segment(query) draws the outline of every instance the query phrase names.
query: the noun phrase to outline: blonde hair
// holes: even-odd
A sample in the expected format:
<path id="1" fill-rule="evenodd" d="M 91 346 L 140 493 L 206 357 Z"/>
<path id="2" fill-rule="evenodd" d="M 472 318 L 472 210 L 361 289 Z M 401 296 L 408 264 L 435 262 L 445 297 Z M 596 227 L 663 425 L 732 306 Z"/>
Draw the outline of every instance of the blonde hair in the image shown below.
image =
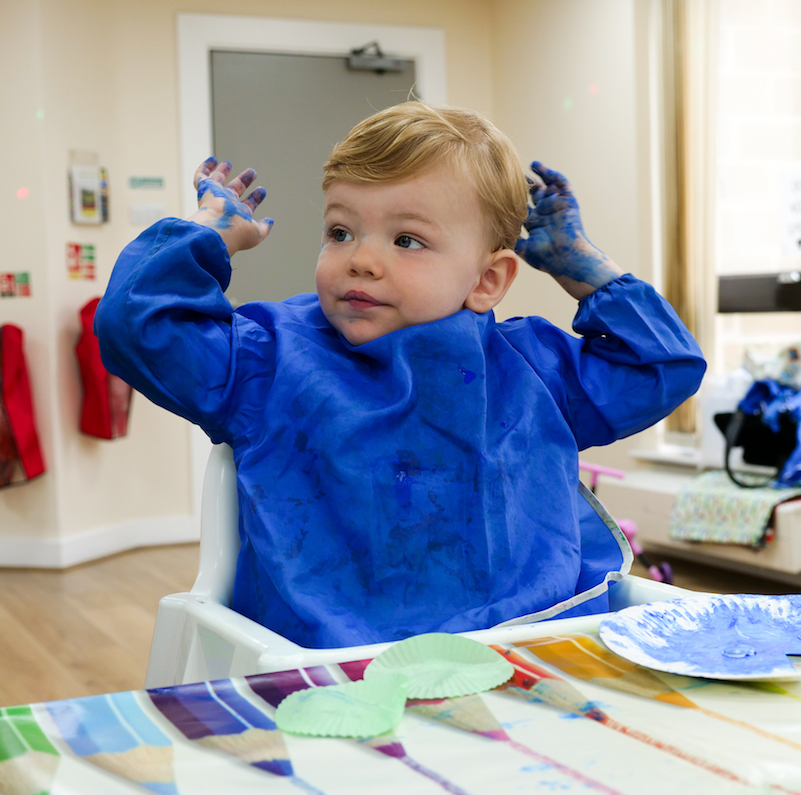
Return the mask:
<path id="1" fill-rule="evenodd" d="M 324 168 L 323 191 L 336 181 L 360 183 L 382 183 L 409 179 L 443 162 L 459 170 L 477 192 L 481 208 L 488 222 L 492 250 L 514 247 L 527 214 L 527 182 L 516 153 L 509 139 L 485 118 L 476 112 L 454 108 L 433 106 L 410 100 L 379 112 L 356 125 L 344 140 L 335 146 Z"/>

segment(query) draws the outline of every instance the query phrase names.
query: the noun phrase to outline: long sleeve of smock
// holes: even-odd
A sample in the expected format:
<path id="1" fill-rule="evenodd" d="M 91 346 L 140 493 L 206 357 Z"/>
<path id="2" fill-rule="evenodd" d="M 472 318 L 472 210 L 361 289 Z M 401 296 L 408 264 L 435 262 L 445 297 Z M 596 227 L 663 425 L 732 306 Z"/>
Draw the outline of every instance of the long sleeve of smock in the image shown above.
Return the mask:
<path id="1" fill-rule="evenodd" d="M 107 290 L 97 309 L 95 327 L 106 369 L 122 378 L 159 405 L 202 426 L 215 442 L 228 439 L 225 428 L 235 391 L 234 384 L 239 357 L 245 354 L 237 338 L 243 332 L 224 293 L 230 279 L 230 260 L 224 244 L 218 233 L 200 225 L 175 219 L 167 219 L 150 228 L 124 249 L 116 264 Z M 258 332 L 265 337 L 260 348 L 264 374 L 269 378 L 271 343 L 268 332 L 261 328 Z"/>
<path id="2" fill-rule="evenodd" d="M 650 285 L 627 274 L 581 299 L 573 326 L 580 339 L 565 333 L 538 316 L 508 321 L 504 333 L 536 370 L 559 405 L 576 438 L 579 449 L 610 443 L 643 430 L 666 416 L 698 389 L 706 367 L 700 348 L 673 309 Z"/>

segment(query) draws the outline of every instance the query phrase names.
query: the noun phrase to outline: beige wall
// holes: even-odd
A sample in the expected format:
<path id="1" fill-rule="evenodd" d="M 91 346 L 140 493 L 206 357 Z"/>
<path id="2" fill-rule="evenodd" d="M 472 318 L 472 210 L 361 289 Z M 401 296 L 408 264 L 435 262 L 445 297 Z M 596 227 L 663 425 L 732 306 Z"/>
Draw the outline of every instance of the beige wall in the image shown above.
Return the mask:
<path id="1" fill-rule="evenodd" d="M 7 153 L 5 189 L 0 192 L 0 214 L 4 248 L 1 271 L 29 271 L 34 295 L 25 299 L 0 299 L 0 323 L 16 323 L 25 330 L 28 360 L 37 394 L 46 394 L 54 381 L 49 367 L 52 329 L 49 293 L 47 289 L 47 252 L 45 222 L 46 184 L 43 159 L 45 148 L 43 126 L 37 115 L 43 96 L 41 52 L 38 39 L 39 20 L 35 4 L 5 3 L 0 6 L 0 30 L 16 32 L 13 36 L 7 35 L 0 51 L 0 74 L 5 76 L 0 85 L 0 138 Z M 56 501 L 54 479 L 44 477 L 22 488 L 12 488 L 0 493 L 0 528 L 33 533 L 51 532 L 56 520 Z M 39 420 L 41 433 L 48 439 L 52 434 L 52 417 L 40 400 Z M 17 199 L 17 190 L 27 188 L 30 194 L 24 199 Z M 48 460 L 53 459 L 51 447 L 48 451 Z"/>
<path id="2" fill-rule="evenodd" d="M 568 176 L 580 203 L 585 230 L 592 241 L 626 269 L 646 279 L 650 278 L 650 261 L 644 261 L 640 248 L 641 194 L 638 176 L 635 100 L 635 62 L 632 0 L 572 0 L 566 4 L 544 0 L 508 0 L 498 2 L 494 42 L 495 70 L 494 92 L 497 122 L 512 138 L 522 156 L 528 160 L 538 159 Z M 569 324 L 576 305 L 552 280 L 538 273 L 524 273 L 518 288 L 501 310 L 519 314 L 544 314 Z M 532 307 L 529 296 L 537 296 L 537 304 Z"/>
<path id="3" fill-rule="evenodd" d="M 630 0 L 572 0 L 558 3 L 551 0 L 500 0 L 495 3 L 494 54 L 494 93 L 496 121 L 509 135 L 526 161 L 538 159 L 568 176 L 580 204 L 584 226 L 589 238 L 624 269 L 645 280 L 653 281 L 647 77 L 647 2 Z M 551 278 L 523 265 L 520 275 L 497 312 L 499 317 L 539 314 L 569 330 L 577 304 Z M 629 448 L 652 444 L 653 430 L 609 446 L 583 452 L 583 460 L 623 469 L 632 467 Z"/>
<path id="4" fill-rule="evenodd" d="M 651 278 L 646 132 L 643 127 L 638 5 L 634 0 L 406 0 L 402 3 L 363 0 L 231 0 L 223 7 L 208 0 L 41 0 L 36 4 L 0 3 L 0 30 L 13 31 L 0 51 L 0 66 L 7 77 L 0 86 L 0 136 L 8 153 L 6 184 L 15 190 L 0 193 L 8 269 L 32 271 L 33 298 L 0 299 L 0 322 L 15 322 L 25 329 L 39 424 L 49 470 L 42 478 L 18 488 L 0 490 L 0 536 L 60 538 L 148 517 L 181 516 L 192 511 L 188 426 L 135 395 L 129 437 L 113 442 L 95 441 L 76 431 L 80 391 L 73 355 L 80 305 L 103 290 L 118 251 L 141 230 L 129 225 L 127 214 L 130 202 L 162 202 L 170 214 L 180 214 L 176 17 L 185 12 L 441 27 L 446 33 L 449 101 L 485 112 L 510 134 L 525 159 L 540 158 L 570 176 L 580 200 L 589 236 L 625 268 L 646 279 Z M 71 150 L 95 152 L 110 174 L 111 223 L 101 228 L 73 226 L 69 221 L 66 179 Z M 498 312 L 499 316 L 541 313 L 568 329 L 576 305 L 548 277 L 526 268 Z M 67 279 L 63 248 L 68 241 L 96 243 L 99 280 L 94 283 Z M 128 190 L 131 175 L 165 176 L 166 188 L 157 194 Z M 587 459 L 628 467 L 623 444 L 586 454 Z M 16 199 L 16 185 L 30 188 L 27 199 Z"/>

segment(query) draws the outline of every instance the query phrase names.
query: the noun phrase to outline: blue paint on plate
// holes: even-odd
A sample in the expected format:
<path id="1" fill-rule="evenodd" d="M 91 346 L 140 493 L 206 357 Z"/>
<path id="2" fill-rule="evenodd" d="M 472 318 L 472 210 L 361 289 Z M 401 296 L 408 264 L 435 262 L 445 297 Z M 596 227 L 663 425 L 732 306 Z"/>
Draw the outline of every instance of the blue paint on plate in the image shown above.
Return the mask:
<path id="1" fill-rule="evenodd" d="M 612 651 L 631 661 L 649 668 L 683 675 L 720 679 L 799 679 L 801 675 L 787 655 L 801 655 L 801 595 L 772 596 L 700 594 L 672 601 L 629 607 L 603 620 L 600 626 L 600 637 Z"/>

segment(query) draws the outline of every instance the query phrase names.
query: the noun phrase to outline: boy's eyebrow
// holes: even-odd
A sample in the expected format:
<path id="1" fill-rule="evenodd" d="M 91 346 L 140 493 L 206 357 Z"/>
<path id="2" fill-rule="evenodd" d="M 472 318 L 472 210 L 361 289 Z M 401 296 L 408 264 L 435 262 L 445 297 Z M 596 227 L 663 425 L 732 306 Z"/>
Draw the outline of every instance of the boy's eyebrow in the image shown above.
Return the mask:
<path id="1" fill-rule="evenodd" d="M 440 224 L 438 224 L 426 215 L 412 211 L 404 212 L 394 213 L 389 216 L 394 220 L 413 220 L 421 222 L 429 226 L 438 228 Z"/>
<path id="2" fill-rule="evenodd" d="M 390 219 L 395 220 L 415 220 L 438 229 L 440 225 L 424 214 L 412 211 L 403 212 L 393 213 L 389 215 Z M 349 212 L 350 208 L 346 205 L 340 202 L 333 202 L 325 206 L 324 213 L 324 217 L 333 211 L 338 211 Z"/>
<path id="3" fill-rule="evenodd" d="M 347 212 L 348 208 L 345 204 L 334 202 L 326 205 L 324 209 L 324 216 L 330 212 L 334 210 L 344 211 Z"/>

